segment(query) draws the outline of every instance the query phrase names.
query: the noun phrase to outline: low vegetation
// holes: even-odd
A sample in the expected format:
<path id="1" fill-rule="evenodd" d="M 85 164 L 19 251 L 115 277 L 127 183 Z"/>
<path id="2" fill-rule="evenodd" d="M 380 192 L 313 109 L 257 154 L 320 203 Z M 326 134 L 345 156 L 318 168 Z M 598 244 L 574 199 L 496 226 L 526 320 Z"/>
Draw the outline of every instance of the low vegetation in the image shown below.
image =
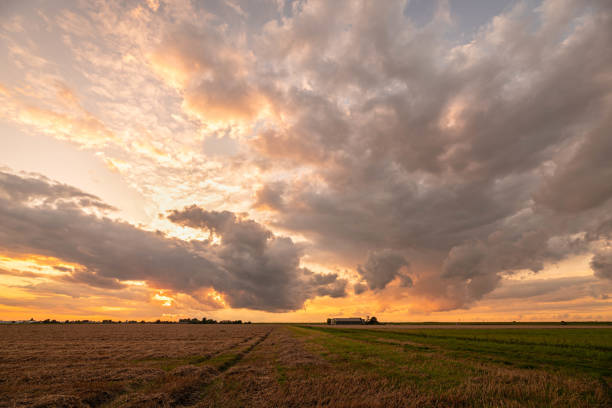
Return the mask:
<path id="1" fill-rule="evenodd" d="M 137 407 L 172 406 L 223 407 L 318 406 L 363 407 L 443 407 L 460 406 L 491 407 L 612 407 L 612 328 L 466 328 L 448 329 L 393 326 L 333 327 L 322 325 L 292 325 L 176 324 L 120 325 L 82 324 L 77 325 L 1 325 L 0 333 L 0 406 L 71 407 Z"/>

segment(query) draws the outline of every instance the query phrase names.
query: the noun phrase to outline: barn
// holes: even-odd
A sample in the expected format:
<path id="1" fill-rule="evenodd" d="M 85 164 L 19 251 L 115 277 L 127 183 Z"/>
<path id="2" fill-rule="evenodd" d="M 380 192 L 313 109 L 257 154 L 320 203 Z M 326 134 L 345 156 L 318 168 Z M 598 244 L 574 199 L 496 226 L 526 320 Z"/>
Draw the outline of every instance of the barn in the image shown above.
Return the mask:
<path id="1" fill-rule="evenodd" d="M 365 323 L 364 319 L 357 317 L 353 317 L 349 318 L 332 318 L 327 320 L 328 324 L 335 325 L 354 325 L 363 324 Z"/>

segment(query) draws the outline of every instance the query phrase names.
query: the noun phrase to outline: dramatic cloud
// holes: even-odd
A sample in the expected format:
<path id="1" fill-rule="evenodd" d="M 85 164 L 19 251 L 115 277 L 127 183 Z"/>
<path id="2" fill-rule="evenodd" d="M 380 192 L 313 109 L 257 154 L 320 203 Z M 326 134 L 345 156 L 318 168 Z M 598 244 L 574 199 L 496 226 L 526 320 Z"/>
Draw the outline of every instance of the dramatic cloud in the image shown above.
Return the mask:
<path id="1" fill-rule="evenodd" d="M 592 235 L 605 221 L 610 208 L 610 133 L 612 53 L 607 45 L 612 37 L 612 10 L 607 2 L 591 3 L 568 2 L 563 11 L 552 2 L 544 2 L 535 12 L 520 2 L 481 28 L 471 42 L 461 45 L 449 44 L 444 37 L 450 28 L 441 14 L 428 25 L 418 29 L 404 19 L 402 3 L 387 2 L 374 8 L 355 4 L 340 12 L 345 18 L 329 20 L 325 30 L 308 29 L 325 16 L 336 15 L 332 4 L 308 2 L 289 24 L 268 26 L 268 33 L 283 44 L 273 56 L 288 67 L 300 67 L 312 87 L 307 91 L 293 90 L 286 95 L 294 124 L 284 133 L 262 132 L 254 147 L 274 161 L 284 157 L 312 170 L 310 179 L 284 180 L 281 202 L 278 188 L 266 185 L 258 194 L 258 203 L 275 212 L 275 225 L 307 235 L 323 251 L 334 251 L 337 260 L 346 264 L 365 253 L 391 250 L 406 254 L 423 269 L 410 293 L 448 299 L 456 306 L 466 305 L 492 291 L 505 274 L 527 269 L 538 273 L 548 264 L 591 250 Z M 357 270 L 371 289 L 384 288 L 397 274 L 400 257 L 386 265 L 372 253 Z M 331 106 L 317 117 L 317 107 Z M 291 110 L 292 103 L 299 104 L 301 109 Z"/>
<path id="2" fill-rule="evenodd" d="M 65 260 L 48 290 L 62 284 L 124 291 L 127 281 L 145 281 L 151 288 L 183 294 L 186 303 L 280 312 L 312 307 L 316 310 L 371 313 L 368 308 L 407 314 L 471 309 L 514 298 L 553 299 L 603 301 L 609 291 L 612 230 L 612 9 L 611 1 L 549 0 L 499 2 L 497 15 L 464 15 L 469 8 L 461 0 L 439 1 L 435 7 L 404 0 L 373 2 L 311 0 L 307 1 L 158 2 L 142 1 L 71 4 L 48 3 L 33 7 L 15 5 L 0 17 L 0 43 L 11 56 L 0 76 L 0 102 L 4 107 L 0 159 L 12 167 L 44 173 L 68 185 L 35 175 L 0 172 L 0 249 L 8 254 L 38 254 Z M 12 279 L 25 278 L 16 268 L 5 261 Z M 32 152 L 52 140 L 50 153 Z M 113 177 L 91 170 L 100 163 Z M 119 214 L 135 206 L 138 216 Z"/>
<path id="3" fill-rule="evenodd" d="M 267 184 L 261 189 L 256 192 L 256 201 L 254 207 L 264 210 L 282 210 L 284 205 L 282 195 L 284 188 L 284 183 L 276 183 L 274 184 Z"/>
<path id="4" fill-rule="evenodd" d="M 401 281 L 402 286 L 412 286 L 412 281 L 410 277 L 401 271 L 401 269 L 409 266 L 408 261 L 400 254 L 388 251 L 375 252 L 370 254 L 365 264 L 357 268 L 358 272 L 366 281 L 370 289 L 383 289 L 394 279 L 399 276 Z M 362 288 L 356 288 L 357 292 Z"/>
<path id="5" fill-rule="evenodd" d="M 555 301 L 570 300 L 574 298 L 578 295 L 583 295 L 597 297 L 605 296 L 607 288 L 598 280 L 590 276 L 583 276 L 581 277 L 560 278 L 546 279 L 538 279 L 523 281 L 509 281 L 494 291 L 490 296 L 491 299 L 514 299 L 519 298 L 542 297 L 549 301 Z"/>
<path id="6" fill-rule="evenodd" d="M 167 216 L 170 220 L 180 225 L 207 230 L 221 238 L 221 242 L 214 251 L 224 269 L 228 272 L 230 279 L 235 282 L 231 291 L 227 291 L 232 305 L 236 307 L 288 309 L 298 309 L 306 299 L 314 295 L 338 297 L 345 295 L 346 280 L 338 280 L 335 274 L 321 275 L 299 267 L 301 251 L 289 238 L 276 236 L 259 224 L 251 220 L 241 220 L 229 212 L 206 211 L 196 206 L 191 206 L 181 210 L 174 210 Z"/>
<path id="7" fill-rule="evenodd" d="M 346 282 L 335 275 L 321 275 L 299 267 L 301 251 L 289 238 L 275 236 L 269 231 L 252 220 L 240 220 L 231 212 L 207 212 L 197 207 L 190 207 L 182 211 L 173 211 L 168 218 L 182 225 L 207 229 L 222 238 L 221 244 L 195 241 L 189 242 L 169 238 L 158 232 L 149 232 L 121 221 L 89 214 L 85 210 L 91 206 L 101 207 L 99 199 L 72 187 L 52 182 L 44 178 L 26 177 L 2 172 L 0 179 L 0 248 L 11 253 L 36 254 L 50 256 L 81 265 L 86 269 L 75 269 L 65 280 L 105 288 L 119 288 L 121 281 L 146 281 L 150 286 L 192 294 L 202 288 L 211 287 L 224 294 L 230 306 L 272 311 L 298 310 L 307 299 L 317 296 L 344 297 Z M 28 199 L 33 197 L 41 199 L 30 206 Z M 76 199 L 68 205 L 64 199 Z"/>
<path id="8" fill-rule="evenodd" d="M 248 71 L 248 62 L 242 51 L 226 42 L 226 34 L 220 29 L 209 27 L 202 31 L 192 26 L 184 26 L 167 34 L 161 43 L 149 57 L 154 70 L 162 79 L 183 92 L 184 107 L 204 121 L 220 122 L 231 120 L 253 119 L 266 101 L 253 86 L 249 84 Z"/>
<path id="9" fill-rule="evenodd" d="M 606 251 L 598 252 L 593 257 L 591 261 L 591 266 L 594 271 L 596 276 L 612 280 L 612 253 L 611 249 Z"/>
<path id="10" fill-rule="evenodd" d="M 612 183 L 608 182 L 612 179 L 612 162 L 609 155 L 612 150 L 612 138 L 610 134 L 612 127 L 612 122 L 609 118 L 597 128 L 586 134 L 577 151 L 567 162 L 560 162 L 553 175 L 548 178 L 536 198 L 546 205 L 558 211 L 579 212 L 602 205 L 612 197 Z M 579 192 L 573 191 L 568 193 L 568 186 L 579 188 Z"/>
<path id="11" fill-rule="evenodd" d="M 40 200 L 46 204 L 50 204 L 74 200 L 80 207 L 93 207 L 105 210 L 113 210 L 114 208 L 101 201 L 98 197 L 84 192 L 74 187 L 64 184 L 56 182 L 40 175 L 18 175 L 0 170 L 0 199 L 15 203 L 26 203 L 35 200 Z"/>

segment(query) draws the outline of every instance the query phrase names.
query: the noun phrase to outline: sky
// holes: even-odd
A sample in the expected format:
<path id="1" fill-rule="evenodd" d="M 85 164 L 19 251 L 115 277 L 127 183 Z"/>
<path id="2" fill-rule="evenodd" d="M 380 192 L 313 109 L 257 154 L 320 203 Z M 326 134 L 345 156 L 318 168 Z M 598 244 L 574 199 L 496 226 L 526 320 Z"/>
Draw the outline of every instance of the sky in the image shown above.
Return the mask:
<path id="1" fill-rule="evenodd" d="M 0 9 L 0 319 L 176 319 L 188 316 L 273 322 L 322 321 L 328 317 L 377 316 L 380 321 L 514 321 L 612 320 L 612 2 L 605 0 L 490 1 L 486 0 L 331 1 L 235 0 L 26 1 L 3 0 Z"/>

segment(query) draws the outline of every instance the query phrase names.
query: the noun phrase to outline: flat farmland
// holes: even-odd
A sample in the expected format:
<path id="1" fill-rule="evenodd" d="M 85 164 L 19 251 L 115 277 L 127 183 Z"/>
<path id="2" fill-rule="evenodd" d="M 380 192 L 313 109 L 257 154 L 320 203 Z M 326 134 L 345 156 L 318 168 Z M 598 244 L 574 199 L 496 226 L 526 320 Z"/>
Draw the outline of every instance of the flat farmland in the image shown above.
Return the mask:
<path id="1" fill-rule="evenodd" d="M 9 406 L 139 406 L 190 405 L 197 400 L 206 384 L 240 359 L 243 355 L 269 335 L 273 328 L 260 325 L 243 325 L 122 324 L 44 325 L 0 325 L 0 407 Z"/>
<path id="2" fill-rule="evenodd" d="M 193 325 L 186 324 L 55 325 L 0 325 L 0 407 L 26 406 L 47 407 L 135 407 L 178 406 L 211 407 L 291 407 L 314 406 L 350 407 L 612 407 L 612 330 L 607 326 L 595 328 L 553 327 L 493 328 L 384 326 L 355 328 L 308 325 Z"/>

